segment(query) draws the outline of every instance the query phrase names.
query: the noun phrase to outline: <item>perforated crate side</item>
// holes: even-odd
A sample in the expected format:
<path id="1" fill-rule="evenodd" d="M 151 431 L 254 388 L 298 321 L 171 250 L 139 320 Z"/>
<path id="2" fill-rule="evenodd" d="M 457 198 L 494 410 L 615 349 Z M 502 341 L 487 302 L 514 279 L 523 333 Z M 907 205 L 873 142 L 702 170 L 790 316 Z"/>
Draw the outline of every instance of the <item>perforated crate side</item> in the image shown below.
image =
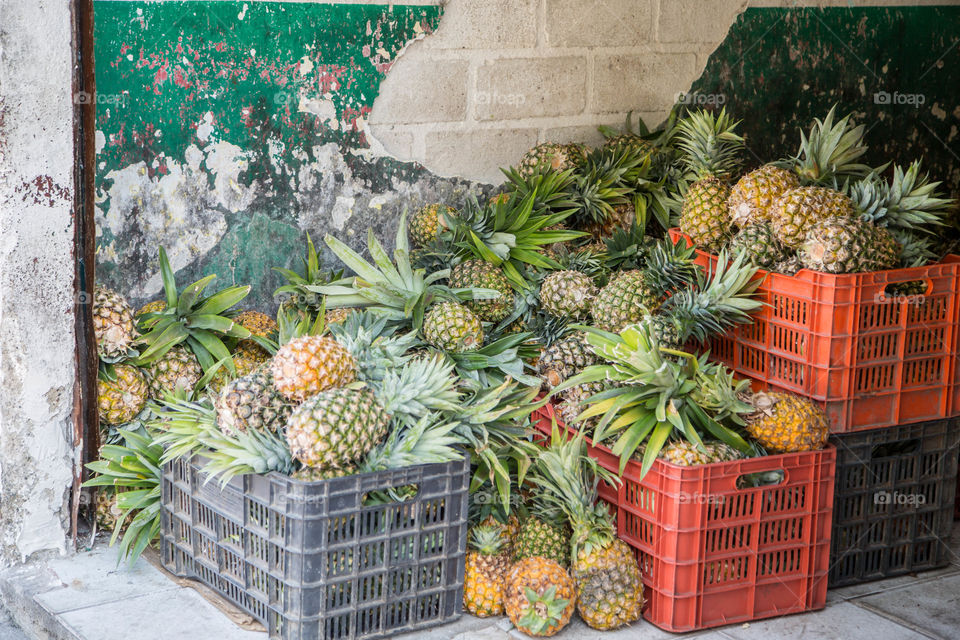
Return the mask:
<path id="1" fill-rule="evenodd" d="M 951 532 L 957 484 L 957 462 L 960 449 L 960 418 L 941 420 L 833 436 L 838 452 L 834 531 L 832 537 L 830 586 L 837 587 L 938 568 L 949 563 L 951 555 L 946 542 Z"/>
<path id="2" fill-rule="evenodd" d="M 311 483 L 298 482 L 278 474 L 235 477 L 222 491 L 216 482 L 204 484 L 200 461 L 171 463 L 164 468 L 163 555 L 165 566 L 175 574 L 200 580 L 264 623 L 273 637 L 289 640 L 349 640 L 382 637 L 432 626 L 458 618 L 460 612 L 466 539 L 469 460 L 465 457 L 457 461 Z M 415 497 L 403 503 L 362 506 L 366 492 L 413 484 L 420 488 Z"/>

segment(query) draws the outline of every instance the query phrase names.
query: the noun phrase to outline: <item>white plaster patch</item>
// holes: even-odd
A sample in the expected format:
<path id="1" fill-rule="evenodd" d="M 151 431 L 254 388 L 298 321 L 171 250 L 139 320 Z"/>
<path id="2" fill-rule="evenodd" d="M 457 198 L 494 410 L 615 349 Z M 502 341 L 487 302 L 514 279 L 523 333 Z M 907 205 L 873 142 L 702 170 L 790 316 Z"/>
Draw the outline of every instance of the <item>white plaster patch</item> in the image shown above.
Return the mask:
<path id="1" fill-rule="evenodd" d="M 97 130 L 95 133 L 95 139 L 96 153 L 99 154 L 106 145 L 106 138 L 104 132 L 101 130 Z"/>
<path id="2" fill-rule="evenodd" d="M 220 204 L 234 213 L 247 208 L 252 203 L 257 191 L 258 182 L 254 181 L 248 186 L 242 185 L 240 179 L 240 173 L 248 169 L 250 153 L 233 144 L 221 140 L 207 148 L 205 164 L 208 171 L 214 175 L 214 194 Z"/>
<path id="3" fill-rule="evenodd" d="M 204 142 L 208 141 L 214 130 L 213 122 L 215 121 L 212 112 L 208 111 L 204 116 L 203 121 L 197 126 L 197 138 Z"/>
<path id="4" fill-rule="evenodd" d="M 337 112 L 336 107 L 332 100 L 326 96 L 319 98 L 308 98 L 300 95 L 298 107 L 298 112 L 309 113 L 315 115 L 323 122 L 335 130 L 340 129 L 340 122 L 337 116 Z"/>

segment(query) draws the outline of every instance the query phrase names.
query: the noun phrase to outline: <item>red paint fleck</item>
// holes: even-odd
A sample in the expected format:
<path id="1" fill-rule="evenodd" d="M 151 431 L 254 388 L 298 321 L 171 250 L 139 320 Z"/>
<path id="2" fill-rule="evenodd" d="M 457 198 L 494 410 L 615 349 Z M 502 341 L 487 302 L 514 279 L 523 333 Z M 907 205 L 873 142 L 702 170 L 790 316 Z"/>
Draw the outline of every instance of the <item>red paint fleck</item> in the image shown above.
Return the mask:
<path id="1" fill-rule="evenodd" d="M 181 67 L 177 66 L 174 70 L 173 80 L 176 85 L 181 88 L 189 88 L 192 84 L 186 79 L 185 74 Z"/>
<path id="2" fill-rule="evenodd" d="M 71 191 L 55 182 L 49 175 L 39 175 L 29 182 L 25 181 L 15 188 L 15 191 L 21 195 L 23 202 L 30 204 L 42 205 L 53 208 L 59 202 L 69 202 L 71 198 Z"/>

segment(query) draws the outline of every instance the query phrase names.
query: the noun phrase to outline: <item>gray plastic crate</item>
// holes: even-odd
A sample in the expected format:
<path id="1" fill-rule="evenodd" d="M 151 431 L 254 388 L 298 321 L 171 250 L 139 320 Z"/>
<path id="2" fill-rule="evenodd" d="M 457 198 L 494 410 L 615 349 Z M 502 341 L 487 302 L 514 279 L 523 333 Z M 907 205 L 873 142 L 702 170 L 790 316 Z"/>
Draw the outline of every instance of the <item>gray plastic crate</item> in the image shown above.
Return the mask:
<path id="1" fill-rule="evenodd" d="M 352 476 L 319 482 L 301 482 L 279 474 L 236 476 L 224 487 L 201 472 L 202 458 L 175 461 L 164 466 L 162 490 L 162 554 L 164 566 L 175 575 L 199 580 L 263 623 L 272 637 L 287 640 L 354 640 L 378 638 L 437 625 L 457 619 L 461 611 L 467 526 L 469 459 Z M 364 507 L 364 496 L 370 491 L 417 485 L 414 499 Z"/>

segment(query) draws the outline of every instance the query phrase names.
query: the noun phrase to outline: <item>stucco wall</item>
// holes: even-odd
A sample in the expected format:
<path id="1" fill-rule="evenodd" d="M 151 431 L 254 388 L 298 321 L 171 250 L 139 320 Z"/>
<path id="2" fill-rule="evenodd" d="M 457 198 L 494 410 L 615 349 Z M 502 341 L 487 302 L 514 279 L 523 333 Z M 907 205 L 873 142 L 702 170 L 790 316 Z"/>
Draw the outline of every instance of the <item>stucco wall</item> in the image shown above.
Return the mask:
<path id="1" fill-rule="evenodd" d="M 74 383 L 73 157 L 71 24 L 68 3 L 57 0 L 8 0 L 0 3 L 0 564 L 23 559 L 42 550 L 64 551 L 69 509 L 67 499 L 72 477 L 71 418 Z"/>

